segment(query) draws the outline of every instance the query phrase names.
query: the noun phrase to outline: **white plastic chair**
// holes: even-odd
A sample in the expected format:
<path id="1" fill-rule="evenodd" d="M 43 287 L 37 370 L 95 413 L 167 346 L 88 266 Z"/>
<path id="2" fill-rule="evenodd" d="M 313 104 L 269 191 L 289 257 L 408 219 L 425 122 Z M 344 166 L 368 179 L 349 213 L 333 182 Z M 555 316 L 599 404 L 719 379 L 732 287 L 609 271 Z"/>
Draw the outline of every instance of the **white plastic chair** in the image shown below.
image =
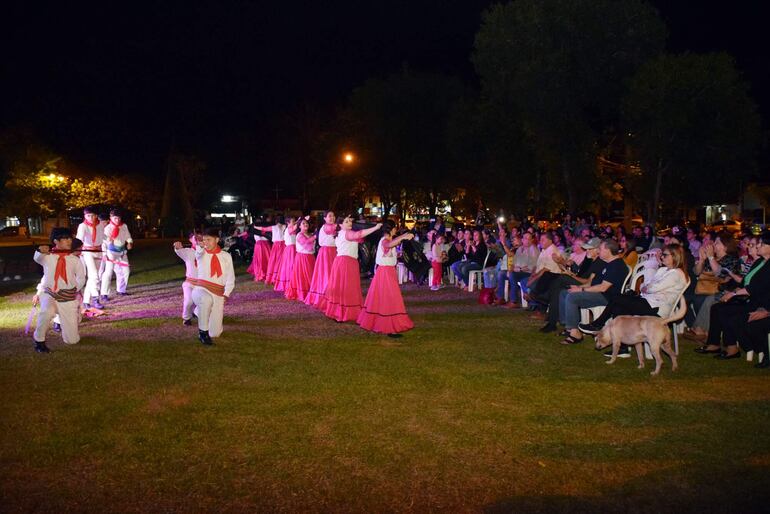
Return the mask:
<path id="1" fill-rule="evenodd" d="M 397 276 L 399 285 L 400 285 L 406 282 L 408 278 L 408 271 L 404 263 L 398 261 L 397 266 Z"/>
<path id="2" fill-rule="evenodd" d="M 689 276 L 686 283 L 686 284 L 680 292 L 677 297 L 670 317 L 674 320 L 671 322 L 674 342 L 674 348 L 675 354 L 679 355 L 678 346 L 678 335 L 680 332 L 680 327 L 683 331 L 684 322 L 682 321 L 688 310 L 688 305 L 686 299 L 684 298 L 684 294 L 690 284 Z M 644 343 L 645 353 L 645 358 L 649 360 L 653 358 L 648 343 Z"/>
<path id="3" fill-rule="evenodd" d="M 483 277 L 484 271 L 491 252 L 487 250 L 483 265 L 481 270 L 473 270 L 469 273 L 468 288 L 468 292 L 473 292 L 475 282 L 478 278 L 479 284 L 479 289 L 483 289 Z"/>

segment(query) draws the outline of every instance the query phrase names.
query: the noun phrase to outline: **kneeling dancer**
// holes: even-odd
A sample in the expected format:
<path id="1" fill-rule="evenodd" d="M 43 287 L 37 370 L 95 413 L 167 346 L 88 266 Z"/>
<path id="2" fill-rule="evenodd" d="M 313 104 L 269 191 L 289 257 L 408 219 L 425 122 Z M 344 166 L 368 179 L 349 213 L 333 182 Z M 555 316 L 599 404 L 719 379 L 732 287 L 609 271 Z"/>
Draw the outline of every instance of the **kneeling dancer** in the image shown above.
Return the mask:
<path id="1" fill-rule="evenodd" d="M 79 258 L 71 254 L 73 239 L 70 230 L 66 228 L 54 228 L 50 237 L 54 247 L 52 251 L 48 245 L 43 245 L 35 252 L 34 260 L 43 267 L 44 275 L 41 282 L 43 294 L 40 295 L 40 311 L 34 333 L 35 351 L 39 353 L 49 353 L 49 348 L 45 345 L 46 333 L 51 321 L 57 313 L 60 319 L 62 338 L 66 344 L 77 344 L 80 339 L 78 328 L 78 323 L 80 316 L 77 294 L 84 287 L 86 279 L 84 268 Z"/>
<path id="2" fill-rule="evenodd" d="M 213 345 L 211 337 L 218 337 L 223 332 L 223 314 L 224 304 L 234 288 L 235 282 L 234 270 L 230 254 L 222 251 L 218 244 L 219 240 L 219 229 L 211 228 L 205 231 L 202 240 L 202 245 L 196 250 L 197 276 L 192 294 L 192 299 L 198 310 L 198 317 L 199 339 L 204 345 Z"/>

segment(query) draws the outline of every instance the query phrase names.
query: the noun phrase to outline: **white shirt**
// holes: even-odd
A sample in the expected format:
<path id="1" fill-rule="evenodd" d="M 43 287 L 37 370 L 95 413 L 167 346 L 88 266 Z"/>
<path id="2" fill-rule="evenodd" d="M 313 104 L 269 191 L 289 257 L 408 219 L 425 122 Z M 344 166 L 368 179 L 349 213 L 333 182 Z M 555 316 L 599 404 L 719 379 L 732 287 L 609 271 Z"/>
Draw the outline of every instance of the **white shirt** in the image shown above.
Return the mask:
<path id="1" fill-rule="evenodd" d="M 537 260 L 535 272 L 537 272 L 544 268 L 553 273 L 560 274 L 561 270 L 558 264 L 552 259 L 552 254 L 561 255 L 557 246 L 552 244 L 549 247 L 541 251 Z"/>
<path id="2" fill-rule="evenodd" d="M 379 242 L 377 247 L 376 258 L 376 264 L 382 266 L 396 266 L 397 262 L 397 257 L 396 252 L 394 247 L 386 248 L 386 244 L 388 241 L 383 237 Z"/>
<path id="3" fill-rule="evenodd" d="M 104 233 L 104 242 L 108 243 L 112 243 L 114 247 L 121 248 L 130 243 L 133 243 L 132 237 L 126 224 L 124 223 L 119 226 L 118 235 L 114 238 L 111 237 L 115 226 L 109 223 L 104 228 L 103 235 Z"/>
<path id="4" fill-rule="evenodd" d="M 83 243 L 84 249 L 100 249 L 104 238 L 104 230 L 97 221 L 95 228 L 88 225 L 83 221 L 78 227 L 76 234 L 76 238 L 81 240 Z M 94 231 L 96 236 L 94 240 Z"/>
<path id="5" fill-rule="evenodd" d="M 44 291 L 46 287 L 52 290 L 59 290 L 76 288 L 79 291 L 83 289 L 86 279 L 85 269 L 80 259 L 76 256 L 70 255 L 65 256 L 67 280 L 59 277 L 54 284 L 55 273 L 58 261 L 61 254 L 46 254 L 36 251 L 33 258 L 36 263 L 40 264 L 43 268 L 44 274 L 40 284 Z"/>
<path id="6" fill-rule="evenodd" d="M 687 279 L 682 271 L 676 268 L 659 267 L 652 279 L 649 283 L 645 282 L 643 286 L 646 292 L 640 294 L 653 308 L 658 307 L 658 315 L 662 318 L 666 318 L 676 307 L 674 303 L 679 295 L 685 287 L 687 283 Z"/>
<path id="7" fill-rule="evenodd" d="M 195 253 L 197 264 L 197 271 L 196 278 L 224 286 L 224 296 L 230 296 L 235 284 L 235 277 L 231 255 L 227 252 L 223 250 L 216 254 L 219 261 L 222 272 L 222 276 L 211 276 L 211 261 L 214 254 L 209 254 L 203 247 L 199 247 Z"/>
<path id="8" fill-rule="evenodd" d="M 350 231 L 343 229 L 341 229 L 336 237 L 335 242 L 337 249 L 337 256 L 348 256 L 357 259 L 358 257 L 358 241 L 348 241 L 346 238 L 346 234 Z"/>
<path id="9" fill-rule="evenodd" d="M 288 246 L 295 245 L 296 243 L 296 233 L 292 234 L 289 228 L 286 228 L 284 232 L 283 239 L 286 245 Z"/>
<path id="10" fill-rule="evenodd" d="M 277 224 L 271 227 L 272 233 L 272 239 L 273 243 L 283 241 L 283 234 L 285 229 L 285 225 Z"/>
<path id="11" fill-rule="evenodd" d="M 175 253 L 184 261 L 186 269 L 186 277 L 191 278 L 197 278 L 196 257 L 196 251 L 192 248 L 182 248 L 180 249 L 175 249 Z"/>

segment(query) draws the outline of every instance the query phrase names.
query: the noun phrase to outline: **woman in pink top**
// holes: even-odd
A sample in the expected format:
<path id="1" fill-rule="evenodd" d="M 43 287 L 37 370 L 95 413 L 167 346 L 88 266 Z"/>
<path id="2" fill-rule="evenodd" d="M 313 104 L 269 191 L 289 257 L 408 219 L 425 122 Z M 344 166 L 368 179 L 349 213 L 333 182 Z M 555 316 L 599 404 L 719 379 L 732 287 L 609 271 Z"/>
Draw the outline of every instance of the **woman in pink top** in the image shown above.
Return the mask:
<path id="1" fill-rule="evenodd" d="M 343 219 L 339 233 L 336 238 L 337 255 L 333 262 L 330 277 L 323 297 L 317 307 L 327 316 L 339 322 L 356 321 L 361 310 L 363 302 L 360 284 L 360 272 L 358 260 L 358 243 L 366 236 L 380 229 L 382 224 L 378 223 L 373 227 L 359 231 L 352 231 L 353 215 L 347 215 Z"/>
<path id="2" fill-rule="evenodd" d="M 299 232 L 296 238 L 296 255 L 289 284 L 285 292 L 285 298 L 293 300 L 303 301 L 308 294 L 310 283 L 314 268 L 315 262 L 314 250 L 316 236 L 310 232 L 309 216 L 300 221 L 299 228 Z"/>
<path id="3" fill-rule="evenodd" d="M 323 297 L 323 294 L 327 286 L 330 275 L 333 262 L 337 254 L 335 240 L 337 233 L 337 223 L 335 223 L 335 216 L 333 211 L 327 211 L 324 216 L 325 223 L 318 232 L 318 240 L 320 248 L 318 254 L 313 271 L 308 293 L 304 300 L 305 305 L 317 307 Z"/>
<path id="4" fill-rule="evenodd" d="M 266 233 L 269 229 L 272 233 L 272 246 L 268 261 L 265 280 L 266 284 L 272 284 L 276 282 L 285 245 L 283 239 L 283 235 L 285 228 L 283 215 L 276 217 L 276 224 L 271 226 L 255 230 Z"/>
<path id="5" fill-rule="evenodd" d="M 395 248 L 404 240 L 412 239 L 415 235 L 409 232 L 395 238 L 396 228 L 395 223 L 386 219 L 383 230 L 383 236 L 377 247 L 376 260 L 377 267 L 372 281 L 369 288 L 364 306 L 357 318 L 357 323 L 364 329 L 394 337 L 400 337 L 402 332 L 409 330 L 415 326 L 406 313 L 402 295 L 398 283 L 395 269 L 397 261 Z"/>
<path id="6" fill-rule="evenodd" d="M 276 271 L 277 277 L 274 283 L 274 291 L 285 291 L 289 284 L 296 254 L 296 235 L 298 231 L 297 219 L 291 216 L 287 221 L 287 225 L 283 237 L 285 246 L 279 267 Z"/>

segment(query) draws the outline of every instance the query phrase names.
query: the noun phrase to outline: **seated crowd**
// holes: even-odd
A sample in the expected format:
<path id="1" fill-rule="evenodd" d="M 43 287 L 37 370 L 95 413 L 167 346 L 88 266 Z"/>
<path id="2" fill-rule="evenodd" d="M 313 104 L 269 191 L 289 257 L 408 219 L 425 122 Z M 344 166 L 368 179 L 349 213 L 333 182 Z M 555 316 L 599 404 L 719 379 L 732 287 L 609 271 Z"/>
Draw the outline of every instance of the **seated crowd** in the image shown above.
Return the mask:
<path id="1" fill-rule="evenodd" d="M 740 349 L 764 355 L 759 367 L 769 367 L 768 336 L 770 329 L 770 266 L 764 266 L 770 256 L 770 235 L 736 237 L 727 232 L 699 232 L 693 228 L 674 227 L 669 235 L 657 237 L 650 226 L 636 227 L 627 235 L 622 227 L 595 227 L 579 217 L 576 223 L 567 222 L 556 230 L 541 230 L 534 226 L 507 227 L 500 223 L 495 233 L 482 227 L 447 229 L 440 220 L 419 238 L 425 242 L 425 254 L 433 265 L 433 291 L 443 286 L 443 275 L 448 274 L 462 289 L 471 290 L 472 272 L 480 271 L 484 286 L 482 292 L 493 304 L 516 309 L 526 305 L 532 316 L 546 321 L 540 332 L 558 332 L 562 345 L 579 344 L 587 334 L 596 334 L 610 318 L 622 315 L 670 317 L 684 297 L 686 307 L 684 336 L 702 343 L 694 351 L 724 360 L 740 357 Z M 594 320 L 581 324 L 581 312 L 587 309 L 597 314 Z M 624 346 L 619 356 L 629 356 L 629 348 Z"/>

